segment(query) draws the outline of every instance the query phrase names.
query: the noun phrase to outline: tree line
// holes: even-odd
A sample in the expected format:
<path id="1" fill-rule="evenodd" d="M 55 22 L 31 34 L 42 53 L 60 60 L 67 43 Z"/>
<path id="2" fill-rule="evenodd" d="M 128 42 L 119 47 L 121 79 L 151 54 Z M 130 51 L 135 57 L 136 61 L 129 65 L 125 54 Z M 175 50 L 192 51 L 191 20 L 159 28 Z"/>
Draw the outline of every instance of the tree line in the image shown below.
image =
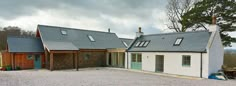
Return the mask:
<path id="1" fill-rule="evenodd" d="M 236 1 L 234 0 L 169 0 L 168 3 L 167 8 L 167 12 L 168 18 L 170 23 L 167 25 L 169 29 L 170 29 L 176 32 L 196 31 L 201 30 L 208 30 L 207 25 L 213 24 L 212 23 L 212 18 L 213 16 L 216 17 L 216 23 L 220 28 L 220 35 L 222 39 L 222 42 L 224 46 L 231 46 L 231 42 L 236 40 L 236 39 L 231 37 L 227 32 L 231 32 L 236 30 Z"/>
<path id="2" fill-rule="evenodd" d="M 16 26 L 7 26 L 9 27 L 5 27 L 1 28 L 0 26 L 0 51 L 5 50 L 6 50 L 7 41 L 7 37 L 11 36 L 18 37 L 35 37 L 35 32 L 31 31 L 27 31 L 20 28 Z"/>

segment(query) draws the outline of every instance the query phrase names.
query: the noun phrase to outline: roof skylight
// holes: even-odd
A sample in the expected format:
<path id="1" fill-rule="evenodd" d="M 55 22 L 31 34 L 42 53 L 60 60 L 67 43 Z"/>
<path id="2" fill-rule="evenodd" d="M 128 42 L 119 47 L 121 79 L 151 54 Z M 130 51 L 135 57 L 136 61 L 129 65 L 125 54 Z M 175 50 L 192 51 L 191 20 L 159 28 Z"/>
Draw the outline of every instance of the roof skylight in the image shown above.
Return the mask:
<path id="1" fill-rule="evenodd" d="M 150 42 L 150 40 L 145 40 L 147 41 L 139 41 L 138 44 L 137 42 L 135 46 L 138 47 L 147 47 L 147 46 Z"/>
<path id="2" fill-rule="evenodd" d="M 135 46 L 138 47 L 140 43 L 141 42 L 137 42 Z"/>
<path id="3" fill-rule="evenodd" d="M 127 48 L 128 46 L 126 43 L 126 42 L 123 41 L 123 43 Z"/>
<path id="4" fill-rule="evenodd" d="M 146 47 L 149 43 L 151 41 L 146 41 L 144 45 L 142 46 Z"/>
<path id="5" fill-rule="evenodd" d="M 181 43 L 183 39 L 184 38 L 177 38 L 174 44 L 174 46 L 179 46 Z"/>
<path id="6" fill-rule="evenodd" d="M 94 42 L 95 41 L 93 37 L 90 35 L 88 35 L 88 37 L 90 40 L 90 41 Z"/>
<path id="7" fill-rule="evenodd" d="M 139 46 L 140 47 L 142 47 L 145 43 L 145 41 L 142 41 Z"/>
<path id="8" fill-rule="evenodd" d="M 61 30 L 61 34 L 63 35 L 67 35 L 67 31 L 65 30 Z"/>

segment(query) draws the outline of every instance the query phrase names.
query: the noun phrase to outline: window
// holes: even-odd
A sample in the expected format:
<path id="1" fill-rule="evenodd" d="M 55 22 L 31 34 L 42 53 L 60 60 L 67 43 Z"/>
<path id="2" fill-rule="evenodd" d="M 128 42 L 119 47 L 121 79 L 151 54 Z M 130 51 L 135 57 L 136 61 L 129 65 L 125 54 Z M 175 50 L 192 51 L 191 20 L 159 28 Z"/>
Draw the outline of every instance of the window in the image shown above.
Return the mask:
<path id="1" fill-rule="evenodd" d="M 137 42 L 135 46 L 138 47 L 148 47 L 146 46 L 150 43 L 150 39 L 149 41 L 141 41 Z"/>
<path id="2" fill-rule="evenodd" d="M 142 47 L 144 45 L 145 41 L 142 41 L 139 46 L 140 47 Z"/>
<path id="3" fill-rule="evenodd" d="M 33 55 L 27 55 L 27 60 L 32 60 L 33 59 Z"/>
<path id="4" fill-rule="evenodd" d="M 88 37 L 90 40 L 90 41 L 94 42 L 95 41 L 93 37 L 90 35 L 88 35 Z"/>
<path id="5" fill-rule="evenodd" d="M 181 43 L 183 39 L 184 38 L 177 38 L 174 44 L 174 46 L 179 46 Z"/>
<path id="6" fill-rule="evenodd" d="M 182 66 L 191 66 L 191 56 L 189 55 L 183 55 L 182 58 Z"/>
<path id="7" fill-rule="evenodd" d="M 126 42 L 123 41 L 123 43 L 127 48 L 128 46 L 126 43 Z"/>
<path id="8" fill-rule="evenodd" d="M 135 46 L 138 47 L 140 43 L 141 42 L 137 42 Z"/>
<path id="9" fill-rule="evenodd" d="M 132 52 L 131 57 L 132 62 L 142 62 L 142 54 L 138 53 L 133 53 Z"/>
<path id="10" fill-rule="evenodd" d="M 67 31 L 65 30 L 61 30 L 61 34 L 63 35 L 67 35 Z"/>
<path id="11" fill-rule="evenodd" d="M 142 55 L 141 54 L 137 54 L 137 62 L 142 62 Z"/>
<path id="12" fill-rule="evenodd" d="M 90 56 L 90 54 L 85 54 L 84 59 L 85 60 L 89 60 Z"/>
<path id="13" fill-rule="evenodd" d="M 146 47 L 149 43 L 151 41 L 146 41 L 144 45 L 142 46 Z"/>

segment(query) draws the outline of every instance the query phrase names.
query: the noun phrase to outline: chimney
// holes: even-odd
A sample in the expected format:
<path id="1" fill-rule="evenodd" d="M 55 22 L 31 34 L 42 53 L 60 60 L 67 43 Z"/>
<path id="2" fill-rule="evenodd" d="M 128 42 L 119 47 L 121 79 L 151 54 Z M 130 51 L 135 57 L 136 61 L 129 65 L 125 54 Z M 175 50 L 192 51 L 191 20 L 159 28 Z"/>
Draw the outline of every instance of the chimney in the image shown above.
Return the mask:
<path id="1" fill-rule="evenodd" d="M 108 28 L 108 32 L 110 33 L 110 28 Z"/>
<path id="2" fill-rule="evenodd" d="M 214 14 L 212 17 L 212 23 L 213 24 L 209 25 L 208 30 L 211 32 L 219 31 L 219 29 L 220 29 L 218 25 L 216 25 L 216 20 L 217 22 L 216 17 Z"/>
<path id="3" fill-rule="evenodd" d="M 145 33 L 142 32 L 142 28 L 140 26 L 138 29 L 138 32 L 136 32 L 136 37 L 139 37 Z"/>

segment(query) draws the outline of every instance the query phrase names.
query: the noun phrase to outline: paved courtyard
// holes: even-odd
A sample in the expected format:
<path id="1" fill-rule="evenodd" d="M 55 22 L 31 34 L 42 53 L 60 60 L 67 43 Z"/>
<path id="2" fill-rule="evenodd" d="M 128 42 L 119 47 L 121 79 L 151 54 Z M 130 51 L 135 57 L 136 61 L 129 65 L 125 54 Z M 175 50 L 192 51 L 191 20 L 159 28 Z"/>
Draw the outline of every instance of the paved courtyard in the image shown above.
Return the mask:
<path id="1" fill-rule="evenodd" d="M 107 68 L 84 68 L 86 69 L 82 69 L 79 71 L 69 70 L 53 71 L 53 72 L 46 70 L 33 70 L 11 71 L 7 72 L 3 71 L 0 71 L 0 86 L 236 86 L 236 80 L 221 81 L 217 80 L 199 79 L 192 78 L 194 79 L 179 78 L 166 76 L 140 72 L 130 71 L 121 69 Z"/>

